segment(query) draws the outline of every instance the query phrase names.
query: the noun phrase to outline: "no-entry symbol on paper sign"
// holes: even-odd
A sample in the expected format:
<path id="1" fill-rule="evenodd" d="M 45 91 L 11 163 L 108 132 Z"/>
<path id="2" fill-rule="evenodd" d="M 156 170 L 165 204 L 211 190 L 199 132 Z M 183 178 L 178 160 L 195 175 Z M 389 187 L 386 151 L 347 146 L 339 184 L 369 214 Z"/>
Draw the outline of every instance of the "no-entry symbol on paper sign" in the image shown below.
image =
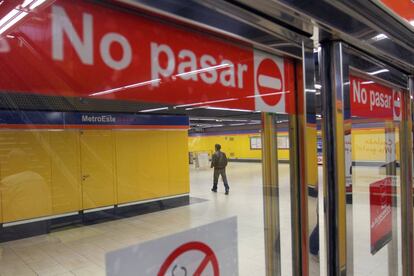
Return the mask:
<path id="1" fill-rule="evenodd" d="M 134 245 L 107 253 L 106 258 L 106 266 L 107 276 L 152 276 L 156 275 L 161 276 L 217 276 L 221 275 L 230 276 L 234 276 L 238 275 L 237 225 L 237 217 L 233 217 L 211 223 L 168 236 Z"/>
<path id="2" fill-rule="evenodd" d="M 395 120 L 399 121 L 401 118 L 401 92 L 396 90 L 393 90 L 393 94 L 394 110 L 394 120 Z"/>
<path id="3" fill-rule="evenodd" d="M 210 266 L 211 266 L 213 272 L 213 276 L 219 276 L 219 264 L 216 256 L 211 248 L 207 245 L 201 242 L 190 242 L 180 246 L 176 249 L 170 254 L 162 265 L 157 275 L 160 276 L 165 276 L 168 271 L 171 270 L 171 275 L 175 275 L 176 270 L 181 270 L 179 275 L 188 275 L 201 276 L 204 271 Z M 190 254 L 194 252 L 199 253 L 201 252 L 203 256 L 194 272 L 189 272 L 186 267 L 182 266 L 174 265 L 182 255 L 186 254 Z M 183 274 L 181 272 L 181 271 L 185 273 Z"/>
<path id="4" fill-rule="evenodd" d="M 281 72 L 278 66 L 272 59 L 267 58 L 262 60 L 257 70 L 256 77 L 257 88 L 260 95 L 263 101 L 267 104 L 271 106 L 278 104 L 282 97 L 283 84 L 283 80 Z"/>
<path id="5" fill-rule="evenodd" d="M 276 113 L 286 113 L 285 94 L 286 94 L 284 77 L 285 75 L 284 60 L 282 59 L 257 50 L 255 50 L 254 56 L 255 78 L 255 95 L 253 96 L 255 99 L 255 110 Z"/>

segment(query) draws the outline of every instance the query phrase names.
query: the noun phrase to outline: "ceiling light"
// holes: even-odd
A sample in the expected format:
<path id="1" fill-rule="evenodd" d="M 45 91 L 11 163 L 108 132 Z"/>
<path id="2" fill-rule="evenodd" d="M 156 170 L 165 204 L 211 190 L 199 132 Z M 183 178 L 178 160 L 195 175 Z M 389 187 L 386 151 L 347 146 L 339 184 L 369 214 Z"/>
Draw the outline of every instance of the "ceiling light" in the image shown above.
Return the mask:
<path id="1" fill-rule="evenodd" d="M 212 66 L 207 68 L 199 69 L 187 72 L 177 74 L 174 76 L 179 76 L 179 77 L 191 75 L 214 70 L 230 67 L 232 67 L 234 66 L 226 63 L 218 65 L 214 66 Z"/>
<path id="2" fill-rule="evenodd" d="M 163 110 L 167 110 L 169 108 L 167 107 L 162 107 L 160 108 L 149 109 L 138 111 L 141 112 L 150 112 Z"/>
<path id="3" fill-rule="evenodd" d="M 388 36 L 385 36 L 387 35 L 380 33 L 382 34 L 379 34 L 373 37 L 372 40 L 377 41 L 378 41 L 388 38 Z"/>
<path id="4" fill-rule="evenodd" d="M 19 14 L 10 21 L 5 25 L 1 27 L 0 28 L 0 34 L 4 33 L 7 30 L 18 22 L 26 16 L 29 14 L 26 12 L 22 12 Z"/>
<path id="5" fill-rule="evenodd" d="M 227 108 L 211 107 L 205 107 L 206 109 L 213 110 L 231 111 L 238 112 L 247 112 L 252 113 L 256 111 L 241 109 L 235 109 Z"/>
<path id="6" fill-rule="evenodd" d="M 39 6 L 45 2 L 47 1 L 45 0 L 38 0 L 34 2 L 30 7 L 31 10 L 32 8 L 32 10 Z"/>
<path id="7" fill-rule="evenodd" d="M 29 6 L 31 3 L 32 5 L 33 0 L 26 0 L 20 5 L 24 8 L 25 8 Z"/>
<path id="8" fill-rule="evenodd" d="M 263 94 L 255 95 L 246 96 L 246 98 L 250 98 L 263 97 L 275 95 L 282 94 L 286 94 L 290 92 L 288 91 L 282 91 L 280 92 L 267 93 Z"/>
<path id="9" fill-rule="evenodd" d="M 315 53 L 319 53 L 317 52 L 321 51 L 321 47 L 320 46 L 316 48 L 314 48 L 313 52 Z"/>
<path id="10" fill-rule="evenodd" d="M 159 83 L 161 80 L 162 79 L 153 79 L 155 80 L 151 80 L 137 83 L 123 86 L 115 88 L 102 91 L 93 93 L 88 96 L 99 96 L 114 93 L 122 91 L 128 89 L 135 88 L 148 85 L 151 84 Z"/>
<path id="11" fill-rule="evenodd" d="M 229 99 L 225 99 L 209 101 L 193 103 L 185 104 L 174 106 L 174 108 L 187 107 L 193 106 L 197 106 L 207 104 L 215 103 L 226 102 L 231 101 L 238 100 L 238 98 L 227 98 Z"/>
<path id="12" fill-rule="evenodd" d="M 13 17 L 17 14 L 19 13 L 19 11 L 15 9 L 12 9 L 11 11 L 2 18 L 0 20 L 0 26 L 4 25 L 7 22 Z"/>
<path id="13" fill-rule="evenodd" d="M 368 72 L 369 75 L 374 75 L 386 72 L 390 72 L 389 71 L 388 69 L 382 69 L 372 72 Z"/>

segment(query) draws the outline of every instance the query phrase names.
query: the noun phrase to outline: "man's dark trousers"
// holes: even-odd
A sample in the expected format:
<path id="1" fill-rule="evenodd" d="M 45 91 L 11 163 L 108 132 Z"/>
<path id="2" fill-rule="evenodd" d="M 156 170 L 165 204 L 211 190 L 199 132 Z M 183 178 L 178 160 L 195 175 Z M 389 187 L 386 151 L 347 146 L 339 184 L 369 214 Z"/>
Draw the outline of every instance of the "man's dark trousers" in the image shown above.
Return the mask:
<path id="1" fill-rule="evenodd" d="M 214 175 L 213 186 L 213 190 L 217 190 L 217 187 L 219 175 L 221 175 L 224 183 L 225 189 L 227 192 L 229 189 L 229 188 L 226 175 L 226 169 L 224 168 L 214 168 Z"/>

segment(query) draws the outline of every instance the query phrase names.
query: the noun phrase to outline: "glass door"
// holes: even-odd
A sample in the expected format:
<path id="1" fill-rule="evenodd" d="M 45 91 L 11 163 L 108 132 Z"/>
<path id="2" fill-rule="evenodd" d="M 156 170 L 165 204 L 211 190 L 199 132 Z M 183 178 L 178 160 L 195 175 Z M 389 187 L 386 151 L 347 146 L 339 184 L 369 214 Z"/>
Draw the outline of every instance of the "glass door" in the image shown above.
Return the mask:
<path id="1" fill-rule="evenodd" d="M 361 75 L 351 70 L 350 76 L 351 106 L 351 133 L 346 145 L 346 154 L 350 160 L 347 164 L 352 180 L 347 187 L 347 210 L 352 226 L 350 230 L 352 234 L 352 247 L 353 271 L 355 275 L 401 275 L 401 232 L 401 203 L 399 192 L 401 187 L 400 176 L 400 167 L 401 161 L 399 152 L 400 138 L 399 134 L 401 115 L 400 106 L 401 100 L 400 93 L 397 89 L 367 75 Z M 367 96 L 365 105 L 365 92 Z"/>
<path id="2" fill-rule="evenodd" d="M 324 173 L 324 195 L 327 205 L 324 211 L 327 224 L 326 236 L 328 253 L 327 268 L 328 274 L 367 275 L 406 275 L 402 272 L 409 267 L 408 250 L 412 245 L 409 240 L 403 242 L 408 235 L 407 228 L 410 222 L 407 210 L 413 210 L 407 197 L 408 177 L 411 179 L 411 164 L 405 152 L 409 147 L 407 116 L 410 111 L 406 104 L 409 100 L 407 88 L 407 77 L 402 73 L 375 60 L 340 42 L 328 42 L 322 46 L 321 62 L 322 68 L 323 130 L 326 163 Z"/>

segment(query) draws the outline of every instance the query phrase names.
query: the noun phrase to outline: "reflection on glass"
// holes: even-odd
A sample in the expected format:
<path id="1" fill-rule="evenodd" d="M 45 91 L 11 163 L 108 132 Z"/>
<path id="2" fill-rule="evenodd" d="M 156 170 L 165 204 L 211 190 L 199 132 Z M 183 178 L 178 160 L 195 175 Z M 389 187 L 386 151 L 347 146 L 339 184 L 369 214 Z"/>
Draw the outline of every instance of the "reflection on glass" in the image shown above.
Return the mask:
<path id="1" fill-rule="evenodd" d="M 292 232 L 291 203 L 292 205 L 291 196 L 291 188 L 292 186 L 290 173 L 291 165 L 289 138 L 290 138 L 289 127 L 289 117 L 285 115 L 276 115 L 275 121 L 278 161 L 278 179 L 279 185 L 278 189 L 279 199 L 280 236 L 280 246 L 281 268 L 281 275 L 285 276 L 292 275 Z"/>
<path id="2" fill-rule="evenodd" d="M 400 210 L 399 187 L 400 183 L 399 174 L 399 144 L 398 123 L 381 119 L 365 119 L 354 117 L 352 125 L 352 207 L 353 229 L 353 267 L 355 275 L 393 275 L 399 275 L 401 260 L 398 254 L 401 242 L 399 214 Z"/>
<path id="3" fill-rule="evenodd" d="M 3 217 L 4 222 L 16 221 L 26 219 L 50 215 L 52 210 L 52 206 L 50 182 L 50 166 L 48 161 L 45 157 L 46 153 L 42 145 L 42 140 L 48 137 L 43 133 L 21 132 L 0 132 L 2 156 L 2 162 L 0 170 L 1 181 L 0 181 L 2 205 Z"/>

